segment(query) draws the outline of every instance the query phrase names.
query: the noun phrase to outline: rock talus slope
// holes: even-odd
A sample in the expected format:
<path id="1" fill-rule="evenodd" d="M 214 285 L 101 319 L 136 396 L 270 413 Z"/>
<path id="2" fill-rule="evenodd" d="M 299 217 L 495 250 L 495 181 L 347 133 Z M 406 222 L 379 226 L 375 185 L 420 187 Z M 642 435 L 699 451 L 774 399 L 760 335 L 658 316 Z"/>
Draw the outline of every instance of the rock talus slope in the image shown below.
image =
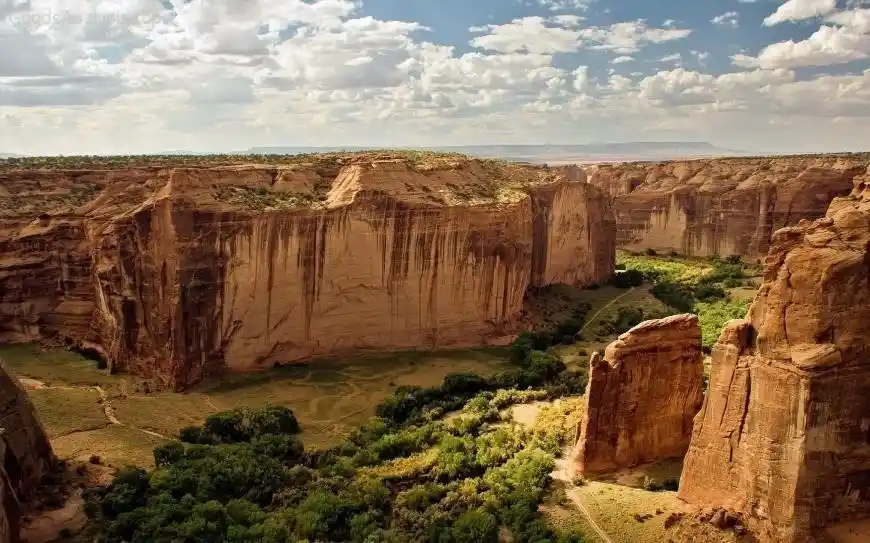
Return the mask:
<path id="1" fill-rule="evenodd" d="M 586 475 L 600 474 L 666 458 L 681 457 L 688 448 L 692 430 L 692 422 L 703 400 L 702 386 L 701 331 L 697 315 L 684 314 L 644 322 L 623 334 L 606 348 L 603 358 L 595 352 L 590 361 L 589 381 L 586 394 L 587 406 L 580 424 L 579 439 L 574 453 L 577 472 Z"/>
<path id="2" fill-rule="evenodd" d="M 4 265 L 0 266 L 0 340 L 26 340 L 56 334 L 103 355 L 114 368 L 156 378 L 165 386 L 180 389 L 209 375 L 229 370 L 256 370 L 305 357 L 377 349 L 480 345 L 513 326 L 528 286 L 561 282 L 583 285 L 605 281 L 612 272 L 615 258 L 613 217 L 609 202 L 595 187 L 554 170 L 461 159 L 425 166 L 401 159 L 354 157 L 279 166 L 164 168 L 93 172 L 8 172 L 4 182 L 11 197 L 32 202 L 2 217 Z"/>
<path id="3" fill-rule="evenodd" d="M 0 461 L 0 543 L 18 542 L 19 517 L 22 504 L 33 496 L 44 475 L 53 468 L 55 460 L 51 447 L 28 396 L 16 380 L 7 370 L 4 364 L 0 360 Z"/>
<path id="4" fill-rule="evenodd" d="M 709 392 L 697 417 L 678 495 L 689 503 L 734 509 L 746 515 L 762 541 L 816 541 L 825 525 L 870 516 L 870 356 L 870 175 L 856 178 L 851 196 L 834 199 L 824 218 L 777 231 L 765 263 L 764 281 L 746 319 L 728 323 L 713 351 Z"/>
<path id="5" fill-rule="evenodd" d="M 610 194 L 613 199 L 618 228 L 617 243 L 620 248 L 638 251 L 652 249 L 661 252 L 673 251 L 694 256 L 731 255 L 760 258 L 768 251 L 772 234 L 779 228 L 796 225 L 800 220 L 821 218 L 833 198 L 850 194 L 853 178 L 863 172 L 870 163 L 868 157 L 823 157 L 728 158 L 652 163 L 639 163 L 599 166 L 592 171 L 590 181 Z"/>

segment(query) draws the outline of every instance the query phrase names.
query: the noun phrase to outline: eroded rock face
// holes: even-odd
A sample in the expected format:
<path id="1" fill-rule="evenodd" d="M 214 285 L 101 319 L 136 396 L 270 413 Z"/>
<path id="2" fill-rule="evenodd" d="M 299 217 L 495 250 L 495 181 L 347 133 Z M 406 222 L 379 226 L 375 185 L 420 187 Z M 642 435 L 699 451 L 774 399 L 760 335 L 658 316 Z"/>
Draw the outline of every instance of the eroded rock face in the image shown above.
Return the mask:
<path id="1" fill-rule="evenodd" d="M 870 175 L 857 178 L 851 196 L 834 199 L 824 218 L 777 231 L 765 263 L 764 281 L 746 319 L 728 323 L 713 351 L 709 391 L 696 420 L 678 495 L 689 503 L 737 510 L 749 517 L 762 541 L 814 541 L 826 524 L 870 516 L 870 356 Z"/>
<path id="2" fill-rule="evenodd" d="M 255 370 L 306 357 L 378 349 L 482 345 L 513 326 L 528 286 L 559 282 L 584 285 L 606 281 L 612 273 L 615 256 L 613 216 L 608 199 L 573 170 L 570 178 L 555 170 L 464 159 L 428 168 L 397 159 L 354 158 L 284 166 L 152 169 L 102 172 L 12 172 L 3 183 L 22 202 L 36 194 L 52 205 L 49 212 L 32 205 L 5 214 L 0 250 L 6 263 L 0 270 L 0 340 L 25 340 L 56 334 L 102 354 L 114 368 L 158 378 L 166 387 L 180 389 L 208 375 L 230 370 Z M 88 192 L 66 208 L 56 202 L 84 186 Z"/>
<path id="3" fill-rule="evenodd" d="M 43 477 L 53 468 L 55 460 L 51 447 L 28 396 L 16 380 L 7 370 L 4 364 L 0 360 L 0 461 L 0 542 L 18 542 L 20 505 L 31 498 L 37 489 Z"/>
<path id="4" fill-rule="evenodd" d="M 607 347 L 603 357 L 598 353 L 593 354 L 590 363 L 589 381 L 586 394 L 587 407 L 580 426 L 580 436 L 575 452 L 577 472 L 586 475 L 601 474 L 662 459 L 683 456 L 688 448 L 692 430 L 692 422 L 703 400 L 702 381 L 701 331 L 697 315 L 684 314 L 644 322 L 622 335 Z"/>
<path id="5" fill-rule="evenodd" d="M 628 250 L 641 251 L 652 249 L 662 253 L 672 251 L 695 256 L 732 255 L 759 258 L 766 254 L 773 233 L 780 228 L 796 225 L 800 220 L 821 218 L 834 197 L 849 195 L 854 177 L 863 173 L 868 164 L 867 158 L 839 157 L 783 157 L 779 158 L 727 158 L 655 163 L 641 163 L 597 166 L 591 173 L 591 182 L 606 191 L 613 197 L 618 229 L 617 246 Z"/>

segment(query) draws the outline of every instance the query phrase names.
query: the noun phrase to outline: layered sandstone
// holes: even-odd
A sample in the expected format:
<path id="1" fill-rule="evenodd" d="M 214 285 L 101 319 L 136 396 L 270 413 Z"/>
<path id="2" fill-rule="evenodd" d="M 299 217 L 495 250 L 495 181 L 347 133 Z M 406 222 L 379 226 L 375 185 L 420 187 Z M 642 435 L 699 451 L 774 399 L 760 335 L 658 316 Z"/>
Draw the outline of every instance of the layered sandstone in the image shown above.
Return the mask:
<path id="1" fill-rule="evenodd" d="M 749 158 L 725 158 L 653 163 L 638 163 L 598 166 L 592 172 L 590 181 L 613 197 L 618 229 L 617 243 L 620 248 L 637 251 L 651 250 L 700 256 L 731 255 L 760 258 L 768 251 L 772 234 L 780 228 L 795 225 L 802 220 L 822 217 L 833 198 L 850 194 L 853 178 L 865 170 L 870 159 L 866 156 Z"/>
<path id="2" fill-rule="evenodd" d="M 870 516 L 870 356 L 870 175 L 857 178 L 851 196 L 834 199 L 824 218 L 777 231 L 765 263 L 764 281 L 746 320 L 729 322 L 713 351 L 709 390 L 703 407 L 696 420 L 690 449 L 687 455 L 678 496 L 690 503 L 738 510 L 747 516 L 762 541 L 815 541 L 824 525 Z"/>
<path id="3" fill-rule="evenodd" d="M 595 352 L 590 361 L 589 380 L 586 395 L 587 406 L 581 421 L 575 459 L 578 473 L 586 475 L 600 474 L 668 458 L 681 457 L 688 448 L 692 430 L 692 421 L 703 401 L 702 381 L 701 331 L 697 315 L 684 314 L 644 322 L 623 334 L 606 348 L 603 358 Z"/>
<path id="4" fill-rule="evenodd" d="M 21 504 L 33 497 L 43 477 L 52 470 L 55 461 L 50 445 L 29 398 L 18 382 L 6 369 L 0 360 L 0 458 L 2 462 L 0 466 L 0 542 L 18 542 L 19 519 Z"/>
<path id="5" fill-rule="evenodd" d="M 561 283 L 584 285 L 606 281 L 615 266 L 614 227 L 609 201 L 577 171 L 505 164 L 450 156 L 428 164 L 388 155 L 312 156 L 309 161 L 276 165 L 240 165 L 89 171 L 13 171 L 3 177 L 8 196 L 0 233 L 0 340 L 29 340 L 56 334 L 104 356 L 112 367 L 159 379 L 163 385 L 178 389 L 224 370 L 255 370 L 311 356 L 384 349 L 423 348 L 480 345 L 513 327 L 528 286 Z"/>

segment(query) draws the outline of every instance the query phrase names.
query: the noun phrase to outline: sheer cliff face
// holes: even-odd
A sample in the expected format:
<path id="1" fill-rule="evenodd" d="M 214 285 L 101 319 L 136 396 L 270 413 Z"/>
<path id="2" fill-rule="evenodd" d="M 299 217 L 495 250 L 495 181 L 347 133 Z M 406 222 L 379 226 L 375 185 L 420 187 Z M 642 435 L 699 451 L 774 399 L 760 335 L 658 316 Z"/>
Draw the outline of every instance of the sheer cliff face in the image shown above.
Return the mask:
<path id="1" fill-rule="evenodd" d="M 606 281 L 614 266 L 613 217 L 607 200 L 592 186 L 554 170 L 464 160 L 434 168 L 422 168 L 404 161 L 352 161 L 281 167 L 245 167 L 157 170 L 101 185 L 94 198 L 69 215 L 76 241 L 60 243 L 62 258 L 84 258 L 79 289 L 91 293 L 89 305 L 76 306 L 83 319 L 57 332 L 102 353 L 115 367 L 158 378 L 168 387 L 181 388 L 220 371 L 261 369 L 304 357 L 385 348 L 417 348 L 482 345 L 491 337 L 510 331 L 529 285 L 562 282 L 583 285 Z M 67 303 L 67 292 L 57 287 L 63 266 L 55 266 L 32 290 L 14 288 L 23 268 L 20 264 L 4 281 L 2 323 L 9 339 L 22 339 L 47 333 L 47 323 L 64 319 L 55 309 Z M 58 220 L 50 214 L 38 236 L 39 244 L 55 243 Z M 41 219 L 31 215 L 16 221 L 12 233 L 19 234 Z M 15 241 L 18 263 L 36 246 Z"/>
<path id="2" fill-rule="evenodd" d="M 834 200 L 824 218 L 777 231 L 766 260 L 764 282 L 746 320 L 729 322 L 714 349 L 708 396 L 697 419 L 680 486 L 680 497 L 691 503 L 736 509 L 751 517 L 763 541 L 809 541 L 826 524 L 870 516 L 870 397 L 870 285 L 870 176 L 857 177 L 852 195 Z"/>
<path id="3" fill-rule="evenodd" d="M 0 542 L 17 542 L 20 510 L 23 503 L 31 498 L 39 485 L 43 476 L 51 470 L 55 461 L 50 445 L 28 397 L 15 378 L 11 375 L 0 360 L 0 462 L 0 534 Z"/>
<path id="4" fill-rule="evenodd" d="M 683 456 L 688 448 L 692 430 L 692 421 L 702 403 L 701 331 L 697 315 L 684 314 L 644 322 L 622 335 L 607 347 L 603 357 L 598 353 L 593 354 L 590 363 L 589 382 L 586 395 L 587 405 L 579 430 L 579 439 L 574 453 L 578 472 L 585 475 L 605 473 L 663 459 Z"/>
<path id="5" fill-rule="evenodd" d="M 735 158 L 658 163 L 598 166 L 591 175 L 591 183 L 612 195 L 618 228 L 617 245 L 628 250 L 676 251 L 682 254 L 702 256 L 735 254 L 750 257 L 761 257 L 768 251 L 772 234 L 779 228 L 796 225 L 800 220 L 821 218 L 834 197 L 845 196 L 851 191 L 853 178 L 867 169 L 867 160 L 847 158 L 817 158 L 784 157 L 752 159 Z"/>

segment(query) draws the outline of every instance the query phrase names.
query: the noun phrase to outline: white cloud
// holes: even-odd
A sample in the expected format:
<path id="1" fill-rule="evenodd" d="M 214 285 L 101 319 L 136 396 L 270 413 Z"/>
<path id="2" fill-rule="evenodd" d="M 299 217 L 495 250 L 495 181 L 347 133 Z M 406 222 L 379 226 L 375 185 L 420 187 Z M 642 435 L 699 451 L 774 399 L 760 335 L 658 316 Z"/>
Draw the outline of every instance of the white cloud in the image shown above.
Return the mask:
<path id="1" fill-rule="evenodd" d="M 791 40 L 775 43 L 764 48 L 756 58 L 742 54 L 734 55 L 732 59 L 735 65 L 742 67 L 767 69 L 808 67 L 840 64 L 868 58 L 870 54 L 870 35 L 858 33 L 847 27 L 835 27 L 824 25 L 805 40 L 796 42 Z"/>
<path id="2" fill-rule="evenodd" d="M 826 21 L 846 27 L 858 33 L 865 34 L 870 34 L 870 9 L 854 9 L 856 10 L 843 11 L 827 16 Z"/>
<path id="3" fill-rule="evenodd" d="M 584 11 L 596 0 L 537 0 L 537 4 L 552 11 L 573 10 L 579 10 Z"/>
<path id="4" fill-rule="evenodd" d="M 485 27 L 471 27 L 470 32 L 487 32 L 487 34 L 473 38 L 470 43 L 474 47 L 505 53 L 518 52 L 543 53 L 548 54 L 569 52 L 578 50 L 581 45 L 579 40 L 580 32 L 574 29 L 548 25 L 543 17 L 527 17 L 520 19 L 516 19 L 507 24 L 497 25 L 489 25 Z"/>
<path id="5" fill-rule="evenodd" d="M 683 39 L 689 36 L 692 31 L 688 29 L 664 28 L 649 27 L 644 20 L 638 20 L 617 23 L 607 26 L 594 26 L 580 30 L 581 37 L 585 42 L 589 42 L 591 48 L 596 49 L 610 50 L 620 54 L 629 54 L 637 52 L 645 45 L 651 43 L 661 43 Z"/>
<path id="6" fill-rule="evenodd" d="M 635 61 L 634 60 L 634 58 L 630 56 L 620 56 L 615 58 L 610 62 L 613 64 L 618 64 Z"/>
<path id="7" fill-rule="evenodd" d="M 830 13 L 836 10 L 837 6 L 836 0 L 788 0 L 772 14 L 763 20 L 764 26 L 771 26 L 785 22 L 809 19 L 825 15 Z"/>
<path id="8" fill-rule="evenodd" d="M 711 23 L 715 24 L 720 25 L 730 26 L 735 28 L 739 26 L 739 13 L 735 11 L 730 11 L 714 17 L 711 19 Z"/>

